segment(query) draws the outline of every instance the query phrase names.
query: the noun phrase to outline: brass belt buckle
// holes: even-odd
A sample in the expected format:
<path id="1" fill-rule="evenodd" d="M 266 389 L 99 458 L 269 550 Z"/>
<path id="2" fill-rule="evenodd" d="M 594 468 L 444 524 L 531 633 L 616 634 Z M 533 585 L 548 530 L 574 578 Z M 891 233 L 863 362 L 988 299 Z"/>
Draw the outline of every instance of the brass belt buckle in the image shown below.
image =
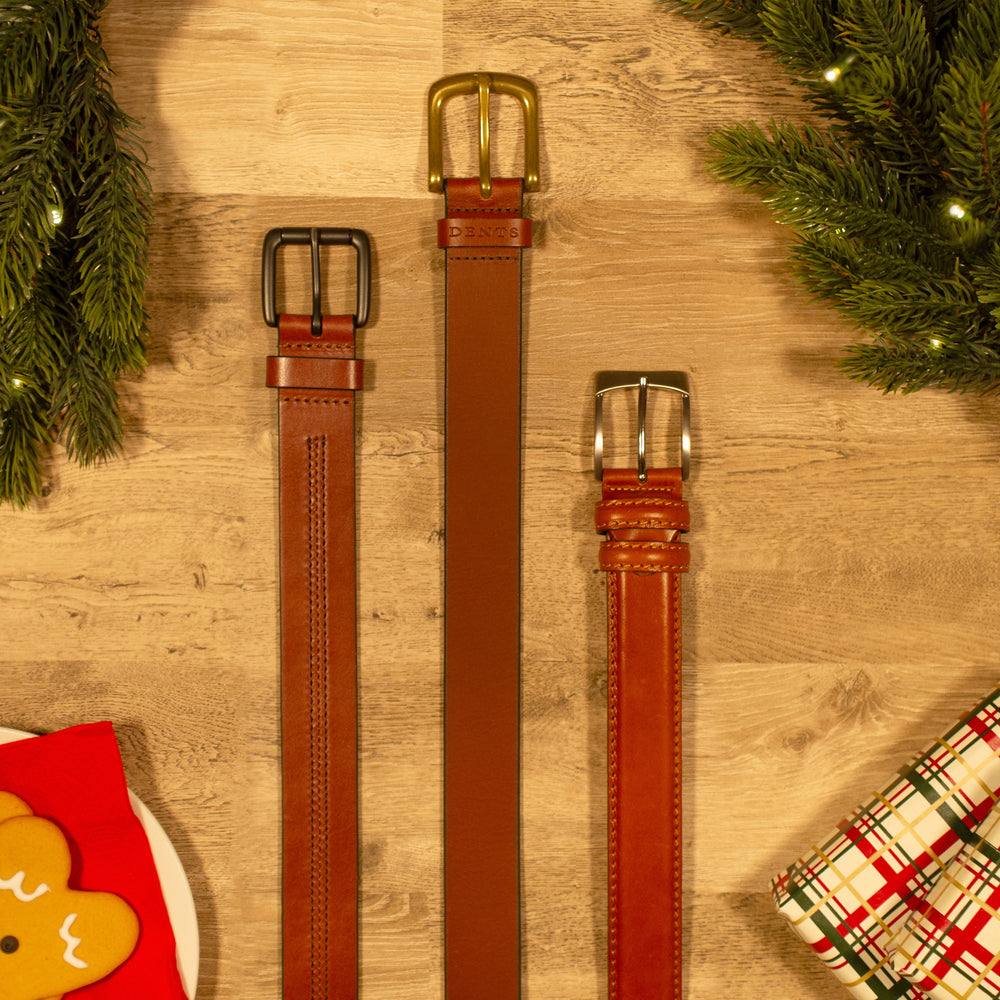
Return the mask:
<path id="1" fill-rule="evenodd" d="M 322 331 L 322 290 L 319 246 L 354 246 L 357 253 L 357 300 L 354 324 L 356 328 L 364 327 L 368 319 L 370 298 L 371 268 L 370 242 L 366 233 L 358 229 L 293 227 L 272 229 L 266 235 L 263 246 L 262 273 L 262 304 L 265 323 L 273 328 L 279 324 L 276 306 L 275 278 L 277 249 L 284 244 L 310 245 L 312 262 L 312 300 L 311 333 L 318 338 Z"/>
<path id="2" fill-rule="evenodd" d="M 443 104 L 456 95 L 478 93 L 479 107 L 479 170 L 480 192 L 484 200 L 490 197 L 492 190 L 490 150 L 489 103 L 490 92 L 512 95 L 520 101 L 523 108 L 525 137 L 525 165 L 524 190 L 535 191 L 540 187 L 539 168 L 538 108 L 537 91 L 533 83 L 522 77 L 506 74 L 476 72 L 452 75 L 437 81 L 430 90 L 428 109 L 428 143 L 429 165 L 428 184 L 431 191 L 440 193 L 444 191 L 442 124 Z"/>
<path id="3" fill-rule="evenodd" d="M 647 479 L 646 456 L 646 415 L 648 389 L 668 390 L 680 394 L 682 404 L 681 427 L 681 463 L 682 479 L 687 480 L 690 463 L 690 391 L 686 373 L 675 371 L 643 372 L 637 371 L 604 371 L 597 374 L 596 383 L 595 406 L 594 470 L 596 479 L 601 480 L 603 473 L 604 439 L 603 414 L 603 397 L 608 392 L 625 389 L 638 389 L 637 473 L 640 483 Z"/>

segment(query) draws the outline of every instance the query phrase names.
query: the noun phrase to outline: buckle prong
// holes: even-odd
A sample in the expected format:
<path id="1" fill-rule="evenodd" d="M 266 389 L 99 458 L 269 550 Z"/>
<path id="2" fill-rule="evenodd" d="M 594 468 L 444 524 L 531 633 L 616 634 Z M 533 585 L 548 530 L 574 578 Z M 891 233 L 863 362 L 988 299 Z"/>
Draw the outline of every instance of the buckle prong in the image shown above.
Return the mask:
<path id="1" fill-rule="evenodd" d="M 638 421 L 637 448 L 637 470 L 639 481 L 644 483 L 647 478 L 645 444 L 646 430 L 646 418 L 648 387 L 648 381 L 645 375 L 639 378 L 639 388 L 637 413 Z"/>
<path id="2" fill-rule="evenodd" d="M 305 227 L 272 228 L 265 236 L 262 257 L 262 306 L 265 323 L 273 328 L 279 324 L 276 303 L 276 260 L 278 247 L 285 245 L 309 245 L 311 260 L 311 333 L 318 338 L 322 331 L 322 271 L 319 251 L 321 246 L 353 246 L 357 253 L 357 294 L 354 324 L 357 329 L 367 324 L 370 304 L 371 260 L 370 242 L 366 233 L 358 229 Z"/>
<path id="3" fill-rule="evenodd" d="M 605 393 L 617 390 L 638 389 L 636 469 L 639 481 L 644 483 L 647 478 L 647 420 L 648 392 L 650 388 L 672 391 L 680 395 L 682 404 L 681 425 L 681 465 L 682 479 L 687 479 L 690 465 L 690 391 L 686 373 L 675 371 L 647 372 L 623 371 L 605 371 L 597 373 L 595 397 L 594 469 L 596 479 L 601 480 L 603 475 L 604 447 L 603 402 Z"/>
<path id="4" fill-rule="evenodd" d="M 492 188 L 489 114 L 490 93 L 494 92 L 514 96 L 521 102 L 524 116 L 524 153 L 525 161 L 524 190 L 535 191 L 540 187 L 539 168 L 538 108 L 537 91 L 533 83 L 522 77 L 509 74 L 487 73 L 478 72 L 452 75 L 437 81 L 430 90 L 428 105 L 428 185 L 430 190 L 439 193 L 444 191 L 442 119 L 444 103 L 456 95 L 476 93 L 478 100 L 479 128 L 479 176 L 481 197 L 485 200 L 491 196 Z"/>
<path id="5" fill-rule="evenodd" d="M 322 304 L 321 271 L 319 248 L 319 230 L 315 228 L 310 228 L 310 244 L 312 279 L 312 298 L 311 331 L 313 337 L 319 337 L 322 333 Z"/>
<path id="6" fill-rule="evenodd" d="M 477 74 L 479 119 L 479 165 L 480 193 L 484 200 L 489 198 L 492 192 L 489 111 L 490 87 L 490 80 L 488 76 L 481 74 Z"/>

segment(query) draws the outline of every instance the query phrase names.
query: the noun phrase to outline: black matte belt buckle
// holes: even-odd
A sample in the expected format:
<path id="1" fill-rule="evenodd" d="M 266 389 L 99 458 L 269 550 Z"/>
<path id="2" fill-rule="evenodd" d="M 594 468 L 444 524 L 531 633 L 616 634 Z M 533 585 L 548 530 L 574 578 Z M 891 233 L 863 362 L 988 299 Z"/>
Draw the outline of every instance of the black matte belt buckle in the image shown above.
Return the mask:
<path id="1" fill-rule="evenodd" d="M 353 246 L 357 252 L 357 300 L 354 324 L 357 329 L 366 325 L 369 313 L 371 274 L 371 258 L 370 243 L 367 235 L 363 230 L 342 228 L 293 227 L 272 229 L 266 235 L 263 246 L 262 265 L 262 304 L 265 323 L 273 328 L 279 324 L 276 306 L 276 261 L 278 248 L 285 244 L 310 246 L 312 267 L 312 297 L 311 332 L 316 338 L 322 334 L 322 288 L 319 246 Z"/>

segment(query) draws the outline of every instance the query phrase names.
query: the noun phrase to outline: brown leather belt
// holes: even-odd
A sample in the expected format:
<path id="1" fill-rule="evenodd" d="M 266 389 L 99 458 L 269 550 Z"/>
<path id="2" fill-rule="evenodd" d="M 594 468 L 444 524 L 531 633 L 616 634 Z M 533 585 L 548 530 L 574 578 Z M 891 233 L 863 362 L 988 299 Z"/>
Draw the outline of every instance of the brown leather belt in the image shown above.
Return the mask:
<path id="1" fill-rule="evenodd" d="M 604 535 L 599 554 L 599 567 L 608 574 L 608 660 L 609 1000 L 681 1000 L 681 956 L 681 652 L 680 575 L 689 568 L 688 544 L 677 540 L 689 527 L 688 505 L 682 498 L 682 480 L 686 478 L 690 445 L 690 398 L 686 376 L 677 372 L 603 372 L 598 375 L 596 396 L 595 471 L 602 484 L 602 497 L 596 507 L 596 529 Z M 646 469 L 646 408 L 649 389 L 668 389 L 681 397 L 682 467 Z M 614 390 L 638 390 L 638 455 L 635 469 L 604 469 L 603 397 Z"/>
<path id="2" fill-rule="evenodd" d="M 284 228 L 268 232 L 263 250 L 263 303 L 265 322 L 278 328 L 279 355 L 267 358 L 267 385 L 278 388 L 280 489 L 281 699 L 283 816 L 283 994 L 286 1000 L 354 1000 L 358 994 L 358 835 L 354 393 L 362 387 L 362 362 L 355 358 L 354 332 L 367 321 L 370 281 L 370 250 L 367 235 L 360 230 Z M 321 309 L 320 246 L 353 245 L 358 257 L 358 310 L 353 316 L 324 316 Z M 275 305 L 275 262 L 281 244 L 311 245 L 314 306 L 311 315 L 277 315 Z"/>
<path id="3" fill-rule="evenodd" d="M 522 78 L 496 74 L 471 73 L 448 77 L 432 86 L 429 101 L 430 188 L 446 195 L 446 218 L 439 222 L 439 245 L 446 249 L 445 714 L 445 985 L 449 1000 L 512 1000 L 520 995 L 519 765 L 520 561 L 520 412 L 521 252 L 531 241 L 531 221 L 522 218 L 522 190 L 538 189 L 537 95 L 532 84 Z M 444 180 L 442 165 L 442 112 L 444 102 L 458 94 L 478 93 L 480 120 L 480 177 Z M 525 179 L 491 178 L 489 146 L 489 93 L 511 94 L 522 102 L 525 118 Z"/>

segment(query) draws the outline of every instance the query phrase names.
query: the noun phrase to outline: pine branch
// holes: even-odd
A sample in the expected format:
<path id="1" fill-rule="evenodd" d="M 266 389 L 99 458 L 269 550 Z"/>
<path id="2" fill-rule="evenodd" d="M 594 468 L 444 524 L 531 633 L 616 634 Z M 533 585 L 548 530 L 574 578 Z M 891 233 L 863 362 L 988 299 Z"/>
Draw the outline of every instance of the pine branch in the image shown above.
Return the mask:
<path id="1" fill-rule="evenodd" d="M 989 309 L 997 328 L 1000 329 L 1000 244 L 994 243 L 990 255 L 986 257 L 972 269 L 974 282 L 977 289 L 977 297 L 982 304 Z"/>
<path id="2" fill-rule="evenodd" d="M 105 376 L 100 359 L 95 359 L 85 348 L 81 348 L 71 362 L 61 370 L 52 391 L 52 406 L 62 417 L 60 434 L 69 457 L 86 466 L 119 454 L 122 431 L 117 392 L 113 381 Z"/>
<path id="3" fill-rule="evenodd" d="M 768 48 L 772 50 L 776 58 L 792 72 L 806 78 L 818 77 L 837 61 L 840 50 L 833 19 L 837 5 L 836 0 L 769 0 L 761 12 L 760 18 Z"/>
<path id="4" fill-rule="evenodd" d="M 23 506 L 38 489 L 42 457 L 51 442 L 61 436 L 70 457 L 86 465 L 119 453 L 122 431 L 115 381 L 123 374 L 140 372 L 144 366 L 146 325 L 144 305 L 151 195 L 137 123 L 117 108 L 109 82 L 111 72 L 96 24 L 106 0 L 0 0 L 0 500 Z"/>
<path id="5" fill-rule="evenodd" d="M 844 0 L 823 10 L 820 19 L 827 29 L 821 41 L 810 36 L 803 43 L 814 57 L 810 62 L 802 55 L 797 64 L 806 99 L 821 113 L 830 117 L 833 129 L 866 148 L 888 165 L 923 178 L 937 174 L 940 144 L 933 127 L 936 110 L 934 91 L 926 85 L 940 72 L 937 44 L 928 27 L 924 4 L 917 0 Z M 769 45 L 778 48 L 779 59 L 783 58 L 784 35 L 791 30 L 793 39 L 803 30 L 797 24 L 787 25 L 781 18 L 773 25 Z"/>
<path id="6" fill-rule="evenodd" d="M 954 30 L 945 36 L 943 47 L 945 58 L 948 63 L 955 63 L 965 60 L 973 62 L 986 71 L 996 64 L 997 54 L 1000 50 L 1000 20 L 993 5 L 986 3 L 974 3 L 967 0 L 953 0 L 948 14 L 953 15 Z"/>
<path id="7" fill-rule="evenodd" d="M 8 0 L 0 8 L 0 93 L 11 94 L 37 91 L 45 75 L 55 66 L 62 51 L 67 48 L 74 33 L 80 30 L 79 20 L 84 6 L 67 0 L 38 0 L 26 3 L 13 3 Z"/>
<path id="8" fill-rule="evenodd" d="M 143 336 L 146 330 L 143 293 L 148 261 L 147 229 L 150 220 L 147 200 L 136 200 L 136 191 L 148 191 L 142 164 L 131 151 L 110 144 L 103 157 L 104 171 L 95 173 L 85 181 L 79 196 L 78 209 L 76 265 L 80 275 L 79 295 L 81 315 L 89 337 L 114 348 L 120 355 L 114 364 L 121 370 L 136 373 L 145 365 Z"/>
<path id="9" fill-rule="evenodd" d="M 952 185 L 956 199 L 971 214 L 989 224 L 995 238 L 997 234 L 997 221 L 1000 216 L 1000 60 L 989 71 L 973 59 L 956 62 L 940 84 L 942 110 L 939 121 L 943 143 L 946 150 L 947 180 Z"/>
<path id="10" fill-rule="evenodd" d="M 72 249 L 63 241 L 54 244 L 52 251 L 44 258 L 34 278 L 33 294 L 20 300 L 15 307 L 0 318 L 0 372 L 7 371 L 11 377 L 29 381 L 39 387 L 50 385 L 71 350 L 71 331 L 80 324 L 71 287 L 68 281 Z"/>
<path id="11" fill-rule="evenodd" d="M 849 238 L 841 232 L 801 234 L 791 253 L 797 273 L 805 287 L 817 299 L 837 305 L 852 288 L 865 280 L 916 288 L 930 288 L 936 284 L 962 280 L 960 268 L 954 260 L 929 258 L 921 253 L 907 254 L 902 244 L 870 239 Z M 966 280 L 965 287 L 974 289 L 976 281 Z"/>
<path id="12" fill-rule="evenodd" d="M 925 345 L 896 343 L 877 337 L 872 343 L 855 345 L 849 348 L 842 367 L 847 377 L 887 392 L 899 392 L 906 394 L 926 388 L 934 388 L 951 392 L 984 394 L 1000 391 L 1000 360 L 991 348 L 951 350 L 931 344 Z"/>
<path id="13" fill-rule="evenodd" d="M 925 0 L 924 6 L 924 13 L 929 30 L 940 46 L 953 28 L 956 19 L 962 9 L 966 7 L 966 0 Z"/>
<path id="14" fill-rule="evenodd" d="M 744 38 L 762 38 L 763 32 L 760 17 L 765 0 L 658 0 L 666 11 L 676 13 L 686 18 L 717 29 L 725 33 Z"/>
<path id="15" fill-rule="evenodd" d="M 908 256 L 948 269 L 955 253 L 952 243 L 934 230 L 934 211 L 922 201 L 913 197 L 907 184 L 897 173 L 886 170 L 881 162 L 816 129 L 772 122 L 770 138 L 754 123 L 732 126 L 715 131 L 709 139 L 714 155 L 708 167 L 720 179 L 734 185 L 757 190 L 780 221 L 802 232 L 836 234 L 871 242 L 899 245 Z"/>
<path id="16" fill-rule="evenodd" d="M 845 364 L 847 375 L 892 392 L 936 386 L 956 391 L 1000 392 L 1000 4 L 978 0 L 766 0 L 759 12 L 760 42 L 798 79 L 804 100 L 828 120 L 827 128 L 771 123 L 769 135 L 755 123 L 730 126 L 713 133 L 710 169 L 722 181 L 758 192 L 779 220 L 799 235 L 791 256 L 798 276 L 811 295 L 832 305 L 872 338 L 850 349 Z"/>
<path id="17" fill-rule="evenodd" d="M 0 313 L 6 313 L 31 293 L 32 280 L 55 235 L 59 199 L 56 181 L 61 172 L 65 125 L 60 116 L 32 115 L 27 115 L 5 152 L 5 160 L 0 166 Z"/>
<path id="18" fill-rule="evenodd" d="M 856 281 L 839 294 L 838 308 L 860 328 L 878 331 L 893 331 L 897 337 L 915 341 L 925 341 L 939 347 L 945 343 L 954 346 L 979 339 L 989 331 L 973 289 L 959 279 L 948 281 L 936 281 L 920 286 L 907 282 L 873 278 Z"/>
<path id="19" fill-rule="evenodd" d="M 16 377 L 0 377 L 0 478 L 0 489 L 4 498 L 17 507 L 24 507 L 40 489 L 41 475 L 41 449 L 49 434 L 47 424 L 40 417 L 46 410 L 44 395 L 23 379 Z"/>

